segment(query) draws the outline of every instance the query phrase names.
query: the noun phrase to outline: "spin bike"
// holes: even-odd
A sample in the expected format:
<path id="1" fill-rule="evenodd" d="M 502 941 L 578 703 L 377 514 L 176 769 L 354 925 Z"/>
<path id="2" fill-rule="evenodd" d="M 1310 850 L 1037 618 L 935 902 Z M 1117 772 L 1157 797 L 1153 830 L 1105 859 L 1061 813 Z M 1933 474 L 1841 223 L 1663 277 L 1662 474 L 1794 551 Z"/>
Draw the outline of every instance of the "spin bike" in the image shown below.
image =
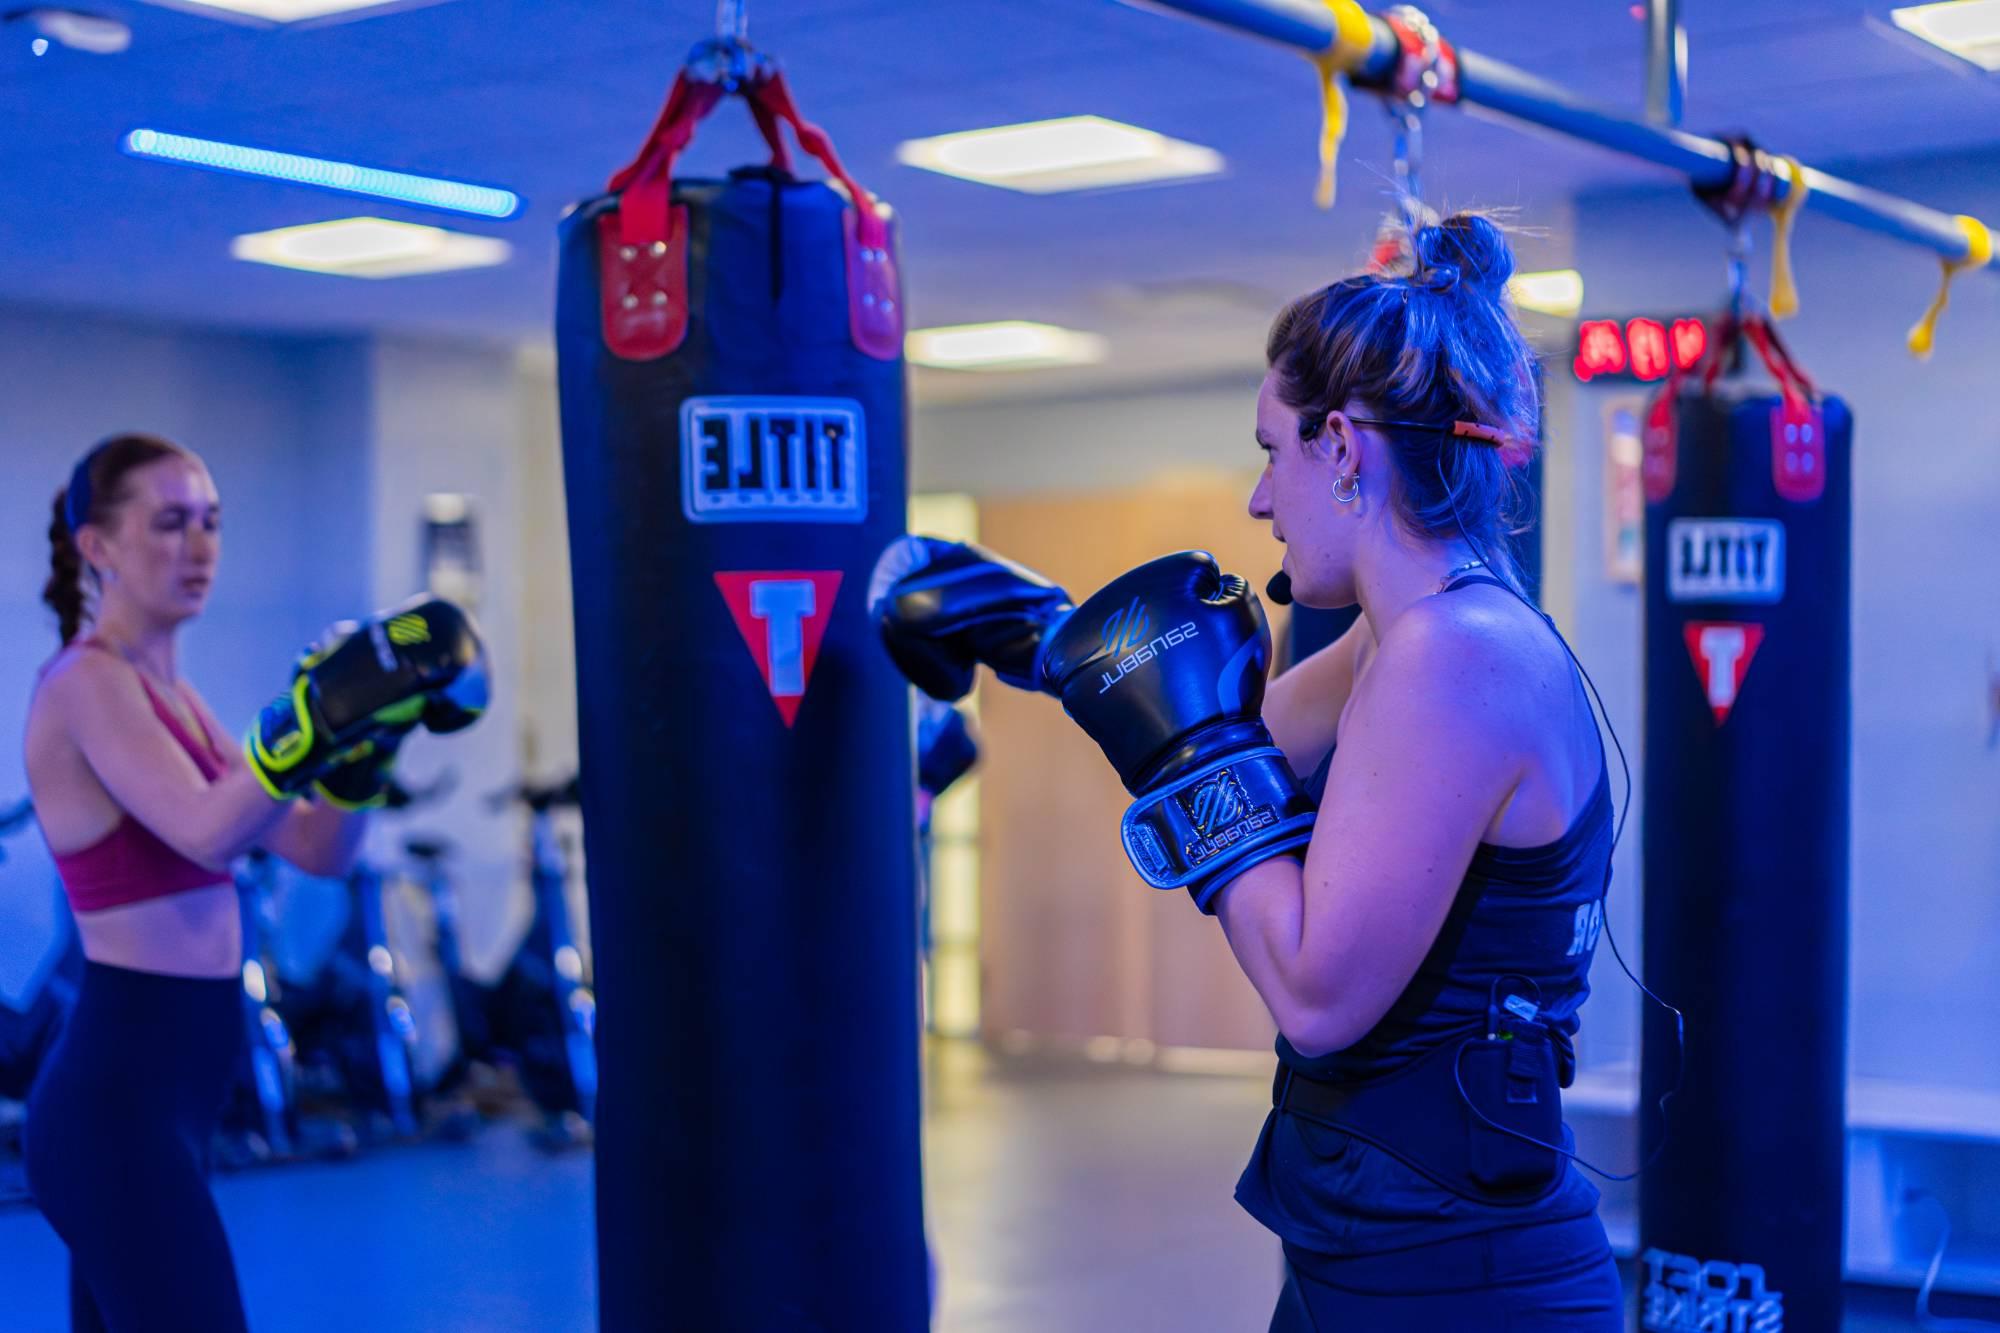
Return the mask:
<path id="1" fill-rule="evenodd" d="M 418 1076 L 419 1029 L 408 993 L 408 965 L 391 938 L 382 869 L 363 859 L 347 876 L 345 925 L 335 947 L 314 974 L 287 987 L 278 1009 L 287 1019 L 301 1051 L 299 1063 L 311 1076 L 307 1081 L 325 1095 L 342 1098 L 362 1122 L 366 1139 L 416 1139 L 430 1130 L 445 1138 L 462 1139 L 470 1132 L 463 1116 L 429 1103 L 433 1091 Z M 424 787 L 413 789 L 390 783 L 385 809 L 392 812 L 409 811 L 440 800 L 456 786 L 455 772 L 449 769 Z"/>
<path id="2" fill-rule="evenodd" d="M 28 1201 L 20 1160 L 19 1141 L 22 1107 L 41 1068 L 61 1032 L 75 998 L 82 967 L 82 953 L 75 930 L 64 917 L 62 924 L 67 944 L 31 996 L 24 997 L 20 1009 L 0 1001 L 0 1204 Z M 31 827 L 35 816 L 32 801 L 25 798 L 0 812 L 0 841 Z M 0 863 L 6 860 L 5 848 L 0 846 Z M 54 884 L 47 884 L 46 891 L 54 893 Z"/>
<path id="3" fill-rule="evenodd" d="M 246 1036 L 244 1068 L 219 1130 L 214 1154 L 217 1167 L 227 1170 L 297 1159 L 344 1160 L 357 1154 L 360 1141 L 350 1126 L 334 1118 L 301 1114 L 299 1053 L 282 1009 L 284 988 L 277 964 L 279 916 L 276 895 L 276 860 L 263 848 L 253 848 L 240 859 L 235 871 L 242 925 L 242 1007 Z"/>
<path id="4" fill-rule="evenodd" d="M 449 977 L 460 1050 L 449 1079 L 463 1079 L 474 1064 L 512 1064 L 544 1121 L 532 1136 L 539 1147 L 554 1151 L 590 1143 L 596 1096 L 595 1001 L 587 961 L 578 941 L 568 904 L 569 849 L 556 827 L 556 811 L 578 805 L 578 783 L 573 780 L 545 786 L 522 784 L 489 796 L 489 805 L 499 809 L 518 801 L 531 811 L 530 878 L 534 910 L 528 931 L 497 981 L 484 983 L 467 975 L 460 950 L 458 895 L 445 864 L 451 849 L 439 839 L 413 837 L 404 844 L 434 905 L 438 956 Z"/>

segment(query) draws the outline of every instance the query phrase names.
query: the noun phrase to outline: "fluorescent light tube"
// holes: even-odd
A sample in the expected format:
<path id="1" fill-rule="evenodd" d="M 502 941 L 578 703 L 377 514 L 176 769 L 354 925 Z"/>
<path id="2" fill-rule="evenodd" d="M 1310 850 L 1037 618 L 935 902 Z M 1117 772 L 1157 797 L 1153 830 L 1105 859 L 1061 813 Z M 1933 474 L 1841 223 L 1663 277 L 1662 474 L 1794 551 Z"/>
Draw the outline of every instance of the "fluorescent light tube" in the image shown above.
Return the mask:
<path id="1" fill-rule="evenodd" d="M 506 190 L 282 152 L 248 147 L 141 128 L 126 135 L 123 149 L 133 156 L 229 173 L 261 177 L 447 211 L 498 219 L 513 217 L 521 208 L 520 196 Z"/>

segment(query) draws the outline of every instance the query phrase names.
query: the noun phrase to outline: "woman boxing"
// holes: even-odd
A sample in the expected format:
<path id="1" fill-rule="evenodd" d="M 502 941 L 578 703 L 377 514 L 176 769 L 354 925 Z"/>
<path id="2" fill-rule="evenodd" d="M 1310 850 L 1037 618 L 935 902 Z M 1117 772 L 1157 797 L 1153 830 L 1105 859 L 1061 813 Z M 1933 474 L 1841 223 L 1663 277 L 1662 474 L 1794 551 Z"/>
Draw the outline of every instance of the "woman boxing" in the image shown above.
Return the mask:
<path id="1" fill-rule="evenodd" d="M 1361 606 L 1352 629 L 1263 689 L 1269 636 L 1255 597 L 1202 552 L 1165 557 L 1129 573 L 1072 612 L 1063 590 L 977 550 L 913 541 L 892 549 L 878 570 L 876 610 L 893 657 L 930 694 L 962 693 L 978 660 L 1014 683 L 1052 691 L 1105 752 L 1136 799 L 1121 832 L 1136 869 L 1156 887 L 1184 887 L 1214 915 L 1281 1032 L 1274 1107 L 1236 1192 L 1242 1205 L 1283 1240 L 1289 1270 L 1271 1329 L 1609 1333 L 1621 1327 L 1621 1288 L 1591 1187 L 1570 1164 L 1559 1104 L 1598 932 L 1614 834 L 1607 763 L 1589 700 L 1563 641 L 1521 595 L 1505 549 L 1511 460 L 1537 436 L 1532 358 L 1502 301 L 1513 259 L 1497 226 L 1460 214 L 1415 234 L 1412 273 L 1352 277 L 1293 301 L 1273 323 L 1255 424 L 1266 465 L 1249 505 L 1283 543 L 1292 598 L 1311 607 Z"/>
<path id="2" fill-rule="evenodd" d="M 29 1098 L 23 1143 L 31 1192 L 70 1250 L 74 1329 L 240 1331 L 246 1325 L 229 1246 L 205 1179 L 206 1150 L 240 1057 L 242 932 L 229 862 L 258 845 L 314 874 L 343 874 L 363 832 L 355 811 L 379 801 L 398 742 L 419 721 L 444 729 L 470 722 L 484 703 L 478 640 L 462 614 L 440 601 L 413 604 L 388 621 L 347 628 L 301 659 L 287 692 L 262 712 L 240 751 L 177 667 L 177 632 L 204 608 L 220 560 L 220 508 L 214 483 L 196 455 L 161 438 L 124 434 L 101 443 L 81 460 L 53 506 L 51 575 L 43 597 L 57 613 L 64 647 L 41 672 L 26 719 L 26 769 L 38 815 L 70 900 L 87 963 L 74 1010 Z"/>

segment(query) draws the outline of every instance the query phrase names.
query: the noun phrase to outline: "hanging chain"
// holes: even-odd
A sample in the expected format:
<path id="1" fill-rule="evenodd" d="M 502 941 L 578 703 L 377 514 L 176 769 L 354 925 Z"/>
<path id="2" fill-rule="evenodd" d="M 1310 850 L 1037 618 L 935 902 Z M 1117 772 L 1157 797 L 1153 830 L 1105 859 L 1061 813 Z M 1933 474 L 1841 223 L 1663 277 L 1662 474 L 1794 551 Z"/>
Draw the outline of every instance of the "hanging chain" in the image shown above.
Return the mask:
<path id="1" fill-rule="evenodd" d="M 695 45 L 687 61 L 689 75 L 707 82 L 720 83 L 727 91 L 735 92 L 768 64 L 753 51 L 748 42 L 748 0 L 718 0 L 716 12 L 716 31 L 714 36 Z"/>
<path id="2" fill-rule="evenodd" d="M 717 8 L 716 33 L 719 40 L 744 45 L 748 40 L 748 0 L 718 0 Z"/>
<path id="3" fill-rule="evenodd" d="M 1388 9 L 1383 15 L 1403 50 L 1384 105 L 1394 125 L 1394 164 L 1399 211 L 1412 232 L 1435 219 L 1425 204 L 1422 179 L 1424 114 L 1433 100 L 1456 100 L 1455 60 L 1447 63 L 1448 52 L 1438 28 L 1420 8 L 1405 4 Z"/>

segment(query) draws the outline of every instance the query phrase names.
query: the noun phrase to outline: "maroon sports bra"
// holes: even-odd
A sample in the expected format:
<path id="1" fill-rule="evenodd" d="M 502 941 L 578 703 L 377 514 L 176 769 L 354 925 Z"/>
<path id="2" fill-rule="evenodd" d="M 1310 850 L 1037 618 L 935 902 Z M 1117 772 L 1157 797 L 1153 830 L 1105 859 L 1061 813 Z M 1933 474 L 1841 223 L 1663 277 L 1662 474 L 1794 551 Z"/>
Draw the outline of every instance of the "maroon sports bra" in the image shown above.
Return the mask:
<path id="1" fill-rule="evenodd" d="M 228 874 L 192 862 L 163 841 L 141 822 L 125 812 L 109 834 L 84 849 L 53 857 L 73 911 L 87 912 L 144 901 L 229 882 Z M 198 742 L 140 672 L 139 679 L 159 720 L 191 758 L 206 780 L 213 783 L 226 771 L 226 760 L 205 733 Z M 110 651 L 110 647 L 91 639 L 82 639 L 75 646 Z"/>

